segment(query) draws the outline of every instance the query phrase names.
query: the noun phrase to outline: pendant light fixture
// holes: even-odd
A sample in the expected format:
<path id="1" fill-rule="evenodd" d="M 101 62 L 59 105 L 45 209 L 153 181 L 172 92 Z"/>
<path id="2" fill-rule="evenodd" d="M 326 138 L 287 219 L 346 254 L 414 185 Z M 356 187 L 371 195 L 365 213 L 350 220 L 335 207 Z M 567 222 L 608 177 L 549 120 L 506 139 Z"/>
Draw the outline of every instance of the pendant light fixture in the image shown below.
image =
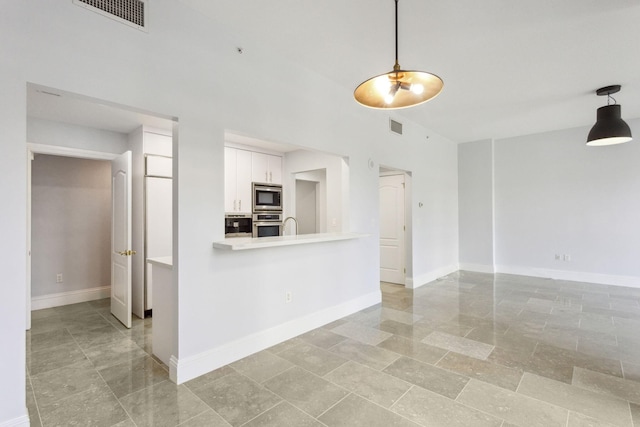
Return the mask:
<path id="1" fill-rule="evenodd" d="M 607 95 L 607 105 L 597 109 L 597 120 L 595 124 L 589 132 L 586 144 L 590 146 L 601 146 L 618 144 L 627 142 L 632 140 L 631 131 L 627 123 L 622 120 L 621 115 L 621 107 L 611 95 L 620 91 L 621 85 L 613 85 L 598 89 L 595 93 L 599 96 Z M 612 99 L 614 104 L 609 104 Z"/>
<path id="2" fill-rule="evenodd" d="M 427 72 L 402 70 L 398 62 L 398 0 L 395 0 L 395 64 L 392 71 L 371 78 L 360 84 L 354 91 L 354 96 L 357 102 L 367 107 L 378 109 L 401 109 L 421 104 L 437 96 L 441 91 L 444 84 L 441 78 L 436 75 Z"/>

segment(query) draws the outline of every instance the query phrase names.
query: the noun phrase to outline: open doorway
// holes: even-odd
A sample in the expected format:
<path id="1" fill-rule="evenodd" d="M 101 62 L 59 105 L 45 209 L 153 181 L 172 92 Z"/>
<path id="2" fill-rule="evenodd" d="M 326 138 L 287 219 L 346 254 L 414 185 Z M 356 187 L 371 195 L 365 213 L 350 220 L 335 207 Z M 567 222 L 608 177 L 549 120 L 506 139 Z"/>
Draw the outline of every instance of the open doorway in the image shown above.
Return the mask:
<path id="1" fill-rule="evenodd" d="M 135 287 L 138 300 L 136 315 L 144 319 L 147 308 L 151 309 L 151 292 L 146 289 L 146 247 L 157 241 L 147 242 L 146 198 L 158 193 L 154 184 L 149 184 L 149 192 L 146 181 L 148 171 L 171 182 L 172 137 L 175 119 L 156 116 L 112 103 L 33 84 L 27 84 L 28 175 L 29 195 L 28 241 L 29 245 L 27 288 L 27 329 L 31 328 L 31 310 L 94 300 L 109 296 L 109 291 L 120 288 L 111 286 L 114 276 L 112 263 L 105 254 L 105 248 L 111 244 L 113 234 L 109 228 L 114 223 L 111 197 L 115 181 L 111 175 L 111 162 L 122 153 L 134 151 L 129 188 L 126 192 L 135 204 L 133 219 L 130 214 L 126 226 L 137 238 L 115 249 L 123 258 L 137 255 L 135 266 L 137 272 L 131 285 L 126 286 L 130 294 Z M 171 184 L 160 193 L 169 201 L 163 205 L 170 213 L 172 209 Z M 92 183 L 91 173 L 99 170 L 104 177 L 98 191 Z M 172 237 L 172 219 L 164 223 L 163 236 Z M 88 256 L 94 252 L 86 249 L 100 246 L 100 256 Z M 34 178 L 38 182 L 32 182 L 32 165 L 41 160 L 45 166 L 35 165 Z M 50 223 L 44 233 L 36 227 L 43 222 Z M 98 208 L 93 202 L 99 192 L 102 203 Z M 151 256 L 171 256 L 172 248 L 170 243 L 166 253 Z M 161 161 L 148 161 L 147 154 L 154 155 Z M 100 224 L 85 224 L 100 217 Z M 126 310 L 129 319 L 133 310 L 130 305 Z M 151 218 L 152 226 L 157 223 L 157 215 Z M 49 204 L 42 206 L 41 194 Z M 54 241 L 50 236 L 56 232 L 58 239 Z M 53 188 L 52 183 L 66 182 Z M 56 256 L 39 256 L 47 252 Z M 32 219 L 32 201 L 35 215 Z M 128 327 L 131 322 L 122 321 Z"/>
<path id="2" fill-rule="evenodd" d="M 379 179 L 380 246 L 380 281 L 384 282 L 406 286 L 411 283 L 411 233 L 412 229 L 410 225 L 411 212 L 410 189 L 410 174 L 402 171 L 381 167 Z"/>

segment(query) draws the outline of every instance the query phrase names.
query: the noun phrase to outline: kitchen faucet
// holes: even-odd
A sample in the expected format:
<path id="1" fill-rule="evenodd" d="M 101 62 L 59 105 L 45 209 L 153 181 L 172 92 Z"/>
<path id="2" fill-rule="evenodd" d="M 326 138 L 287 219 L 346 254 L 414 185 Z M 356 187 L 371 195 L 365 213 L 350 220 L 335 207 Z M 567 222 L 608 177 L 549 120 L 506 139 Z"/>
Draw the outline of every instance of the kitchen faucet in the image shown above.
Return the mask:
<path id="1" fill-rule="evenodd" d="M 293 217 L 288 217 L 284 219 L 283 224 L 283 228 L 286 227 L 287 221 L 289 220 L 293 220 L 295 224 L 295 234 L 297 237 L 298 233 L 298 224 L 297 220 Z"/>

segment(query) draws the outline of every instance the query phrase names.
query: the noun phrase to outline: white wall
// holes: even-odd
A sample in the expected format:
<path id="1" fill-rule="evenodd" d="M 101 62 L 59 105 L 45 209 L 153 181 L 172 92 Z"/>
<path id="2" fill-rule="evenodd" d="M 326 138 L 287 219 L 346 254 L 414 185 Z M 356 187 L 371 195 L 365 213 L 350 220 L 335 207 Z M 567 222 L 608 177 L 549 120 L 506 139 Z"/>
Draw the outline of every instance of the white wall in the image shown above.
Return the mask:
<path id="1" fill-rule="evenodd" d="M 458 145 L 458 162 L 459 180 L 458 184 L 459 202 L 459 258 L 460 268 L 476 271 L 494 272 L 494 240 L 493 171 L 493 140 L 487 140 Z"/>
<path id="2" fill-rule="evenodd" d="M 32 276 L 32 298 L 67 292 L 84 290 L 110 285 L 111 179 L 110 162 L 45 155 L 36 155 L 32 165 Z M 63 274 L 63 282 L 58 284 L 55 277 L 58 273 Z"/>
<path id="3" fill-rule="evenodd" d="M 174 135 L 174 299 L 178 305 L 178 350 L 174 361 L 182 381 L 297 331 L 297 324 L 312 328 L 317 322 L 379 301 L 377 230 L 377 168 L 368 168 L 368 160 L 413 172 L 413 201 L 425 203 L 422 209 L 414 208 L 414 273 L 422 284 L 457 265 L 457 148 L 453 143 L 405 120 L 405 134 L 401 139 L 388 132 L 388 113 L 363 108 L 353 101 L 351 91 L 287 62 L 272 51 L 253 50 L 252 40 L 216 25 L 175 1 L 156 0 L 148 13 L 149 32 L 138 31 L 67 2 L 34 1 L 9 3 L 0 17 L 0 39 L 10 42 L 0 44 L 0 91 L 3 95 L 0 124 L 3 151 L 0 166 L 13 180 L 1 180 L 3 203 L 0 230 L 5 242 L 1 255 L 7 290 L 0 301 L 3 343 L 13 351 L 3 357 L 0 372 L 3 383 L 0 399 L 0 423 L 24 417 L 24 365 L 26 221 L 26 82 L 31 82 L 178 118 L 180 124 Z M 297 145 L 349 157 L 348 230 L 371 235 L 357 240 L 274 250 L 230 253 L 212 249 L 212 241 L 224 239 L 223 154 L 225 128 L 268 140 Z M 284 305 L 285 291 L 292 290 L 294 302 Z M 237 40 L 243 40 L 244 54 L 236 54 Z M 281 78 L 283 66 L 290 69 L 287 80 Z M 289 87 L 305 87 L 306 91 L 290 91 Z M 254 77 L 262 76 L 270 85 Z M 243 84 L 228 85 L 233 80 Z"/>
<path id="4" fill-rule="evenodd" d="M 128 149 L 127 135 L 121 133 L 56 122 L 32 117 L 27 117 L 27 141 L 33 143 L 58 146 L 100 152 L 120 154 Z"/>
<path id="5" fill-rule="evenodd" d="M 287 214 L 287 206 L 295 207 L 295 187 L 296 174 L 304 180 L 306 175 L 300 175 L 301 172 L 313 172 L 309 177 L 313 179 L 318 173 L 312 171 L 324 170 L 324 174 L 319 181 L 320 185 L 322 220 L 320 231 L 325 232 L 349 231 L 349 218 L 348 205 L 344 198 L 349 199 L 348 166 L 344 159 L 338 156 L 305 150 L 298 150 L 285 154 L 285 164 L 283 180 L 285 193 L 285 214 Z M 345 168 L 348 176 L 342 176 Z"/>
<path id="6" fill-rule="evenodd" d="M 636 141 L 620 145 L 604 147 L 589 147 L 584 144 L 589 129 L 586 127 L 495 141 L 495 181 L 496 263 L 500 271 L 622 285 L 640 286 L 640 228 L 637 223 L 640 216 L 640 169 L 637 162 L 640 157 L 640 144 Z M 640 120 L 626 120 L 635 136 L 640 135 Z M 555 254 L 570 255 L 570 261 L 555 260 Z"/>

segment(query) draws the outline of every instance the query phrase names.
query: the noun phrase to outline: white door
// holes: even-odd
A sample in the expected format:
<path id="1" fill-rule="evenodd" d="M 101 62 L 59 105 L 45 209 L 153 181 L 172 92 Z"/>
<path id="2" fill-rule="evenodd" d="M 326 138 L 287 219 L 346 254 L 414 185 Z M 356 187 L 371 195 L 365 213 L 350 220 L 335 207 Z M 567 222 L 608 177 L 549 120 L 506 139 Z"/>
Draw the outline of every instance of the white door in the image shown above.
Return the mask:
<path id="1" fill-rule="evenodd" d="M 132 156 L 131 151 L 127 151 L 112 161 L 112 218 L 111 261 L 111 312 L 126 328 L 131 328 L 131 256 L 136 254 L 131 249 L 131 193 L 132 183 L 131 172 Z"/>
<path id="2" fill-rule="evenodd" d="M 404 175 L 393 175 L 389 176 L 381 176 L 379 182 L 380 224 L 380 281 L 401 284 L 405 285 L 405 257 L 404 253 L 405 239 Z"/>

